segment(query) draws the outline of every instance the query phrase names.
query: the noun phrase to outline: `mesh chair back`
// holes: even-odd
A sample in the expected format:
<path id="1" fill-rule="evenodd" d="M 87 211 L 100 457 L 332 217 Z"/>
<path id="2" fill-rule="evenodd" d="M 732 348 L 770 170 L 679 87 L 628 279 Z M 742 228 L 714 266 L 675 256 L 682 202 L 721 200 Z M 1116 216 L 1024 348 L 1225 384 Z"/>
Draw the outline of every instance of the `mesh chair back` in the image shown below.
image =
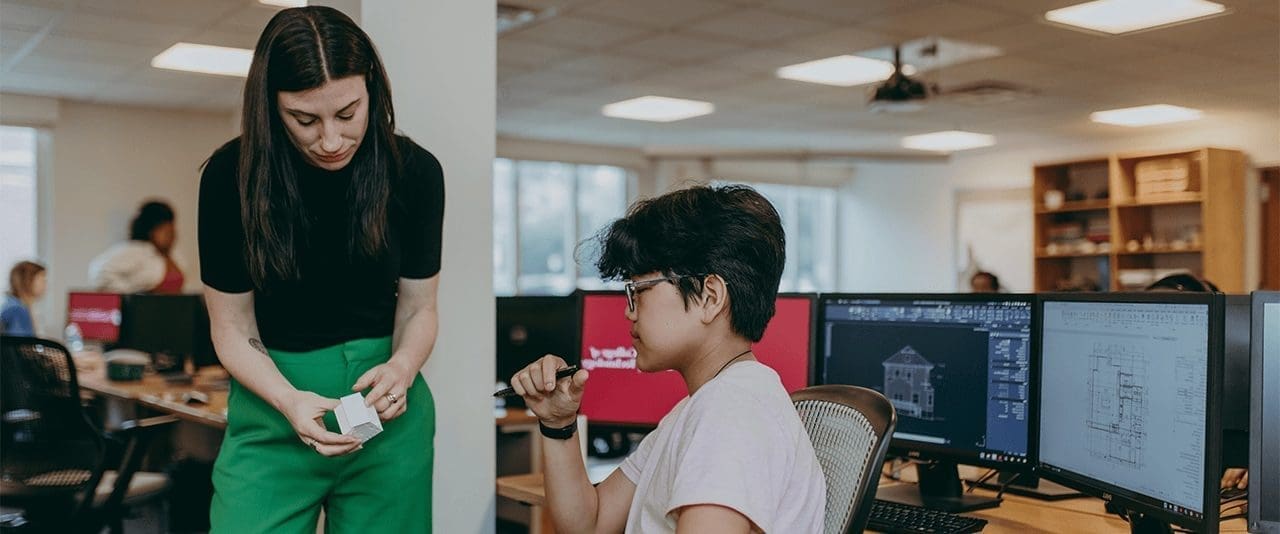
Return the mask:
<path id="1" fill-rule="evenodd" d="M 56 342 L 28 337 L 4 336 L 0 338 L 0 473 L 8 495 L 34 495 L 69 494 L 91 490 L 90 484 L 96 485 L 101 466 L 105 444 L 102 436 L 89 421 L 81 405 L 73 361 L 66 348 Z"/>
<path id="2" fill-rule="evenodd" d="M 882 395 L 870 389 L 845 385 L 826 385 L 807 388 L 792 394 L 792 400 L 807 431 L 826 479 L 827 491 L 825 534 L 839 534 L 863 531 L 874 499 L 880 471 L 896 421 L 896 415 L 891 403 Z"/>

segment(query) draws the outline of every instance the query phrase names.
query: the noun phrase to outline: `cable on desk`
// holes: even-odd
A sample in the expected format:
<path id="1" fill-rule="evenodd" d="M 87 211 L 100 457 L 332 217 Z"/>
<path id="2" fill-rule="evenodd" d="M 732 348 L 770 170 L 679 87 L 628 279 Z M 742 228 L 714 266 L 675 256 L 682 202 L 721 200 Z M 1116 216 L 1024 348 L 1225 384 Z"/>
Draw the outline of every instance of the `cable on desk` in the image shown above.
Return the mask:
<path id="1" fill-rule="evenodd" d="M 965 480 L 964 482 L 966 486 L 966 493 L 972 492 L 975 488 L 984 483 L 1000 472 L 996 469 L 990 469 L 976 481 L 971 481 Z"/>
<path id="2" fill-rule="evenodd" d="M 1014 474 L 1014 476 L 1002 484 L 1001 484 L 996 496 L 996 499 L 1001 499 L 1007 488 L 1014 483 L 1017 479 L 1021 477 L 1023 473 L 1019 472 Z"/>

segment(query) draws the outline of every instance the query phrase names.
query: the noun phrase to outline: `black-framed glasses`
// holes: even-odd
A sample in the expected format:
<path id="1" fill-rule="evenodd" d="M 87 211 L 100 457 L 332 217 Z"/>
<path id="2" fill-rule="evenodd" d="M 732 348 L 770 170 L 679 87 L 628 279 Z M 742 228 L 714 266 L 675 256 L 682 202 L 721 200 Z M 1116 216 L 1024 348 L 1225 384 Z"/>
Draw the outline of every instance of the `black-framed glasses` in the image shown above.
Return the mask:
<path id="1" fill-rule="evenodd" d="M 628 310 L 631 313 L 635 313 L 636 309 L 635 296 L 638 292 L 656 285 L 663 282 L 670 282 L 674 283 L 680 279 L 691 278 L 703 278 L 709 275 L 702 274 L 698 275 L 677 275 L 660 277 L 633 282 L 631 281 L 624 283 L 624 292 L 627 298 Z"/>

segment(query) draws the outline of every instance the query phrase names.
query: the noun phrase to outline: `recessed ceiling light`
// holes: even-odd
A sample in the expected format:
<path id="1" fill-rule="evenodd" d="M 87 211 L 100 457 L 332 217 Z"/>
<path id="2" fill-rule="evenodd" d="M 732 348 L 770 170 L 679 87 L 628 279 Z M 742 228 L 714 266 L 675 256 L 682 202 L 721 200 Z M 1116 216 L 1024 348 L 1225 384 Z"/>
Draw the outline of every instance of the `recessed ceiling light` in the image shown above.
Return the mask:
<path id="1" fill-rule="evenodd" d="M 219 75 L 246 77 L 254 54 L 253 50 L 179 42 L 154 57 L 151 62 L 152 67 Z"/>
<path id="2" fill-rule="evenodd" d="M 297 7 L 304 7 L 308 4 L 307 0 L 257 0 L 262 4 L 286 8 Z"/>
<path id="3" fill-rule="evenodd" d="M 1195 120 L 1201 118 L 1203 114 L 1200 110 L 1164 104 L 1152 105 L 1101 111 L 1092 113 L 1089 118 L 1094 122 L 1132 127 L 1137 127 L 1171 123 Z"/>
<path id="4" fill-rule="evenodd" d="M 781 78 L 812 83 L 848 87 L 885 80 L 891 75 L 894 69 L 891 62 L 850 55 L 841 55 L 782 67 L 776 70 L 776 75 Z M 910 74 L 905 67 L 904 72 Z"/>
<path id="5" fill-rule="evenodd" d="M 671 122 L 709 114 L 715 111 L 714 104 L 708 102 L 648 95 L 641 97 L 622 101 L 606 105 L 602 109 L 603 114 L 610 117 L 658 122 Z"/>
<path id="6" fill-rule="evenodd" d="M 910 149 L 943 152 L 950 152 L 991 146 L 995 144 L 995 137 L 991 135 L 955 130 L 950 130 L 904 137 L 901 141 L 901 146 Z"/>
<path id="7" fill-rule="evenodd" d="M 1226 7 L 1220 4 L 1204 0 L 1098 0 L 1046 12 L 1045 17 L 1048 21 L 1110 34 L 1120 34 L 1182 22 L 1225 13 Z"/>

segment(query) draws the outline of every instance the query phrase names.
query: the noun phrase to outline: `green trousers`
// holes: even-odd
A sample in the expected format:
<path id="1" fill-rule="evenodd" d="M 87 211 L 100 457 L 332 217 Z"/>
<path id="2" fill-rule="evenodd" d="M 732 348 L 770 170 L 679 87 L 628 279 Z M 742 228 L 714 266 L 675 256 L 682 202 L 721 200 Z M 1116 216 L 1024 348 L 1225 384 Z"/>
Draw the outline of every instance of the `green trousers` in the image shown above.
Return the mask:
<path id="1" fill-rule="evenodd" d="M 432 484 L 435 423 L 434 403 L 427 384 L 419 375 L 407 393 L 407 412 L 383 425 L 385 430 L 352 454 L 331 458 L 320 455 L 302 442 L 284 416 L 255 394 L 233 380 L 229 394 L 226 433 L 212 476 L 215 491 L 211 509 L 211 526 L 214 533 L 245 533 L 314 534 L 321 509 L 326 513 L 325 533 L 387 532 L 430 533 L 432 524 Z M 268 351 L 279 370 L 295 388 L 336 399 L 351 393 L 351 386 L 365 371 L 390 359 L 391 338 L 357 340 L 305 353 Z M 339 432 L 333 413 L 325 415 L 326 428 Z"/>

